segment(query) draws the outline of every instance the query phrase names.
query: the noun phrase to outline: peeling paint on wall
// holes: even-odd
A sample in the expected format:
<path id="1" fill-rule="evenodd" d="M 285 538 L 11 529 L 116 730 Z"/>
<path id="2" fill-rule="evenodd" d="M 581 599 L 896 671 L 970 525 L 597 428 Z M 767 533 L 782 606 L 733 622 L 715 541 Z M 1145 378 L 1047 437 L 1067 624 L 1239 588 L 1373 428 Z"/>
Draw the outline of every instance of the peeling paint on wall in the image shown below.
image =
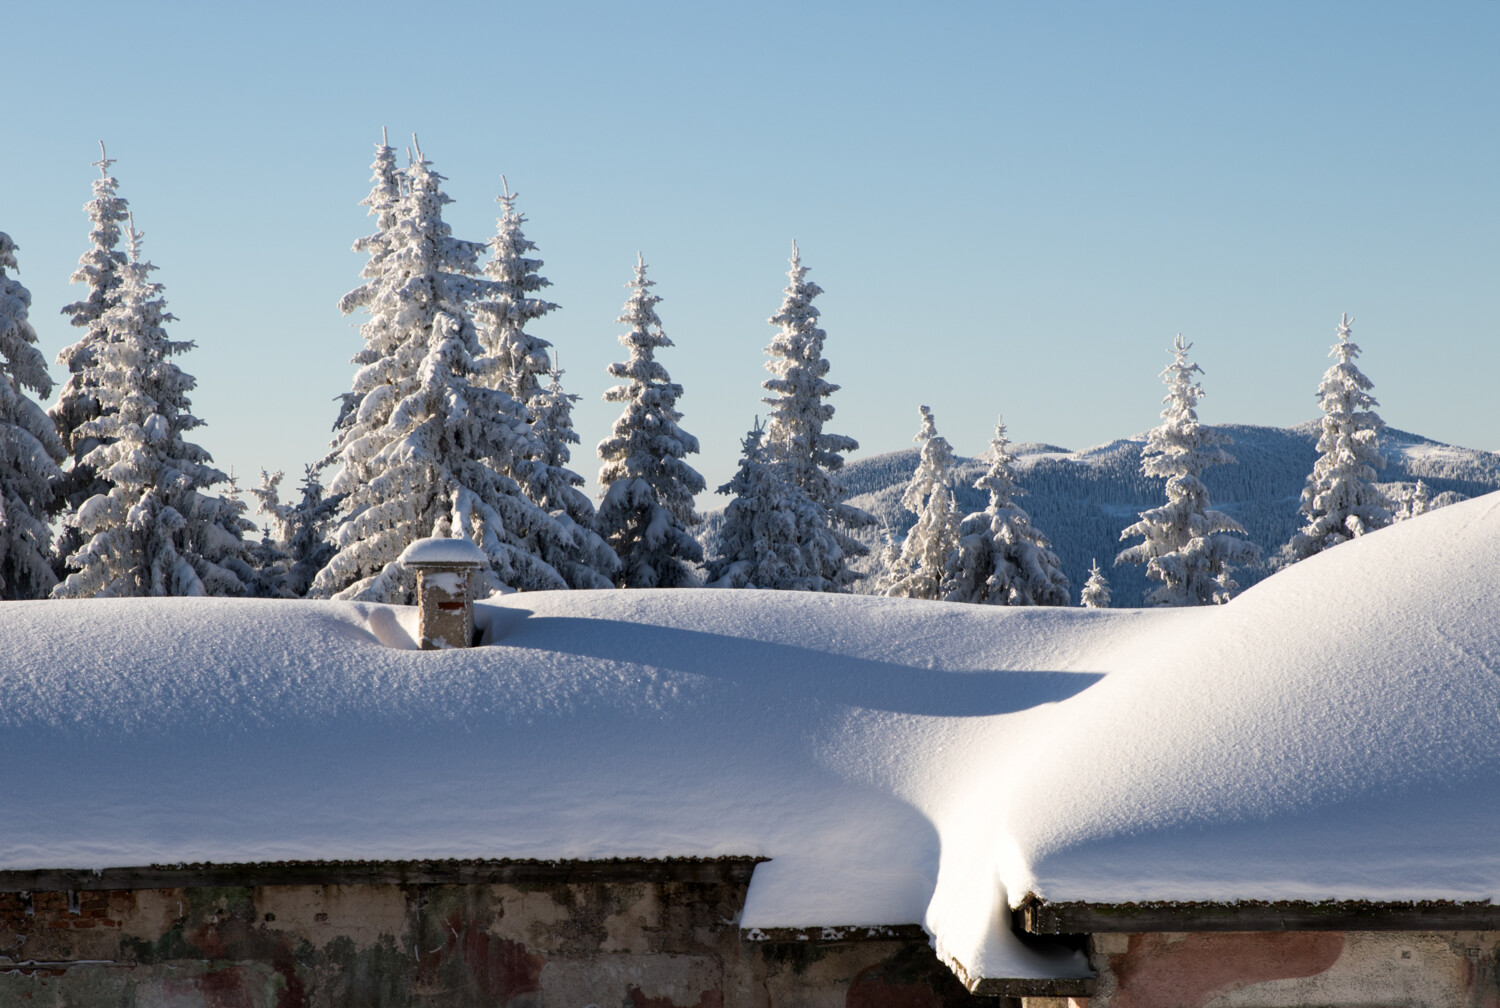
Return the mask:
<path id="1" fill-rule="evenodd" d="M 1102 934 L 1094 936 L 1092 962 L 1100 974 L 1097 993 L 1088 1008 L 1284 1008 L 1295 1005 L 1399 1005 L 1403 1008 L 1500 1008 L 1495 932 L 1331 932 L 1299 931 Z"/>
<path id="2" fill-rule="evenodd" d="M 404 1008 L 437 1004 L 457 1008 L 771 1008 L 991 1008 L 993 1001 L 968 995 L 920 938 L 891 935 L 863 941 L 778 943 L 743 941 L 738 926 L 749 874 L 736 880 L 433 884 L 265 885 L 108 890 L 78 893 L 74 913 L 64 892 L 0 893 L 0 1008 L 121 1008 Z"/>

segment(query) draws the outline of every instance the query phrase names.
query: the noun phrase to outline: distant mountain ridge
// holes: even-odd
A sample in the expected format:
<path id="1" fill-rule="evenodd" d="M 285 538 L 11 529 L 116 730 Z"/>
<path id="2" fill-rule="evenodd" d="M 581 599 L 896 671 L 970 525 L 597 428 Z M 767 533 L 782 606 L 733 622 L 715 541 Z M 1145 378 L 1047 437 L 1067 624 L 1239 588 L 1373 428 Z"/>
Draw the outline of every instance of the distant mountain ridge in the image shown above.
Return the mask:
<path id="1" fill-rule="evenodd" d="M 1164 503 L 1164 480 L 1140 475 L 1140 454 L 1146 438 L 1141 435 L 1074 452 L 1049 444 L 1015 444 L 1018 483 L 1025 492 L 1017 501 L 1030 514 L 1034 525 L 1049 537 L 1069 579 L 1075 603 L 1091 562 L 1096 557 L 1110 582 L 1114 606 L 1138 607 L 1149 585 L 1142 566 L 1112 564 L 1122 545 L 1120 534 L 1145 509 Z M 1300 495 L 1316 458 L 1319 420 L 1288 428 L 1233 424 L 1216 427 L 1233 439 L 1227 448 L 1236 462 L 1210 468 L 1203 474 L 1213 507 L 1236 518 L 1263 552 L 1262 564 L 1233 571 L 1241 591 L 1272 573 L 1267 563 L 1301 524 Z M 1389 494 L 1422 480 L 1432 493 L 1434 504 L 1445 504 L 1500 489 L 1500 454 L 1448 445 L 1401 430 L 1386 429 L 1378 441 L 1388 463 L 1379 477 Z M 904 536 L 916 517 L 899 506 L 900 495 L 917 464 L 918 450 L 910 449 L 848 462 L 841 472 L 854 504 L 872 513 L 898 536 Z M 987 466 L 981 459 L 960 459 L 953 482 L 960 513 L 982 510 L 988 498 L 972 485 Z M 879 533 L 867 538 L 876 554 L 881 546 Z"/>

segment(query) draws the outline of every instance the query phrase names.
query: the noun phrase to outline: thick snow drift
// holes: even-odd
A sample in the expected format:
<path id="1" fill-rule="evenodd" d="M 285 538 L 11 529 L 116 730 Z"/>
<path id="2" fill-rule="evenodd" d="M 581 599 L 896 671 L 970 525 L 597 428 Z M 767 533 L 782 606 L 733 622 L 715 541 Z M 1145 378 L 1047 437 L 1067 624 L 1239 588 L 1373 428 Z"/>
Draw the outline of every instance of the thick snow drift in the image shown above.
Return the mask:
<path id="1" fill-rule="evenodd" d="M 1500 497 L 1458 504 L 1334 549 L 1267 580 L 1226 607 L 1183 611 L 1007 609 L 879 598 L 712 590 L 527 593 L 478 606 L 490 646 L 466 651 L 408 651 L 412 610 L 352 603 L 204 600 L 4 603 L 0 612 L 0 753 L 20 795 L 0 821 L 0 868 L 100 867 L 169 862 L 379 858 L 761 855 L 742 924 L 749 927 L 925 922 L 942 952 L 974 976 L 1039 975 L 1081 964 L 1036 962 L 1010 940 L 1004 910 L 1030 890 L 1049 900 L 1492 898 L 1500 879 Z"/>

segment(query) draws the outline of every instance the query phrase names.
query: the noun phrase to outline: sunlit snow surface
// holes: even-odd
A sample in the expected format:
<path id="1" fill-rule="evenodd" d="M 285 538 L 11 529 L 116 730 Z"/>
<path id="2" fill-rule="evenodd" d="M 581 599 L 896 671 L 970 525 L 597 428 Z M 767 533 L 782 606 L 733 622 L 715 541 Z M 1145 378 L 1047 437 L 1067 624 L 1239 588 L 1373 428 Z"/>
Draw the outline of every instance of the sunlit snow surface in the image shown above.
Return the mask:
<path id="1" fill-rule="evenodd" d="M 751 927 L 925 922 L 942 952 L 978 976 L 1039 974 L 1064 965 L 1020 961 L 1002 911 L 1030 890 L 1049 900 L 1238 899 L 1490 899 L 1500 887 L 1500 498 L 1493 495 L 1453 506 L 1319 555 L 1265 581 L 1226 607 L 1186 611 L 1012 610 L 860 597 L 708 590 L 528 593 L 479 607 L 492 645 L 451 652 L 409 651 L 412 611 L 348 603 L 218 600 L 32 602 L 0 604 L 0 750 L 12 792 L 0 821 L 0 869 L 293 859 L 761 855 L 742 924 Z"/>

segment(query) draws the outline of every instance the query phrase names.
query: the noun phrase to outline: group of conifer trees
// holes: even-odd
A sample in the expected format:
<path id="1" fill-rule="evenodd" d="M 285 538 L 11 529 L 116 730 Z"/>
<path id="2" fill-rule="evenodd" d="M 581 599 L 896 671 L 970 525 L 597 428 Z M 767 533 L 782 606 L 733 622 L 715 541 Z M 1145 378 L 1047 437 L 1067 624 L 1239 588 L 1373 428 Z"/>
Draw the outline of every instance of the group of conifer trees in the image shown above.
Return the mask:
<path id="1" fill-rule="evenodd" d="M 1069 584 L 1048 541 L 1013 499 L 1019 491 L 1002 421 L 990 446 L 988 471 L 973 485 L 989 494 L 988 508 L 959 519 L 951 486 L 952 449 L 937 432 L 931 410 L 921 406 L 920 461 L 901 503 L 918 518 L 903 542 L 888 544 L 880 589 L 887 595 L 1006 605 L 1068 605 Z M 1206 605 L 1226 602 L 1238 587 L 1231 574 L 1234 567 L 1259 561 L 1259 548 L 1242 538 L 1245 530 L 1230 516 L 1212 509 L 1202 474 L 1207 467 L 1234 461 L 1225 449 L 1229 435 L 1199 422 L 1195 408 L 1204 391 L 1193 378 L 1203 370 L 1187 358 L 1190 347 L 1178 334 L 1172 348 L 1173 361 L 1161 374 L 1168 388 L 1161 423 L 1148 434 L 1140 462 L 1143 475 L 1165 479 L 1165 504 L 1143 512 L 1120 538 L 1141 540 L 1118 553 L 1115 563 L 1145 563 L 1148 577 L 1158 583 L 1143 600 L 1150 606 Z M 1323 412 L 1317 459 L 1300 501 L 1306 522 L 1274 560 L 1283 566 L 1428 509 L 1426 490 L 1420 482 L 1410 500 L 1394 502 L 1375 484 L 1376 470 L 1385 464 L 1376 442 L 1384 423 L 1374 411 L 1371 381 L 1353 364 L 1360 351 L 1351 338 L 1350 317 L 1343 315 L 1330 356 L 1338 359 L 1322 378 L 1318 393 Z M 1080 597 L 1080 604 L 1097 609 L 1111 604 L 1108 581 L 1095 559 Z"/>
<path id="2" fill-rule="evenodd" d="M 233 482 L 187 434 L 204 423 L 189 411 L 194 380 L 173 361 L 194 343 L 168 338 L 166 302 L 105 155 L 88 204 L 91 242 L 72 278 L 87 294 L 62 310 L 83 335 L 57 357 L 65 375 L 59 400 L 46 412 L 27 393 L 47 398 L 54 388 L 29 319 L 30 295 L 7 271 L 17 269 L 14 241 L 0 237 L 0 599 L 223 595 L 408 602 L 416 585 L 398 558 L 409 543 L 428 536 L 468 538 L 487 558 L 480 591 L 695 586 L 849 592 L 861 576 L 851 564 L 870 550 L 856 535 L 876 520 L 849 503 L 838 470 L 858 442 L 823 429 L 834 413 L 816 295 L 795 245 L 775 338 L 768 347 L 767 420 L 747 433 L 736 474 L 717 491 L 731 498 L 707 555 L 691 529 L 702 521 L 693 504 L 705 481 L 685 459 L 699 449 L 675 404 L 682 393 L 655 354 L 668 346 L 645 263 L 638 257 L 620 322 L 629 359 L 609 366 L 607 401 L 623 404 L 611 434 L 598 445 L 602 494 L 596 509 L 571 463 L 573 394 L 565 392 L 549 343 L 526 328 L 558 307 L 538 295 L 549 285 L 504 178 L 496 233 L 488 243 L 456 239 L 443 219 L 443 180 L 413 141 L 405 168 L 382 137 L 366 204 L 376 229 L 354 245 L 367 256 L 360 285 L 340 300 L 341 311 L 365 313 L 350 391 L 342 395 L 329 454 L 305 470 L 298 500 L 282 503 L 277 472 L 250 490 L 267 522 L 260 539 Z M 998 426 L 979 487 L 990 495 L 986 509 L 960 518 L 950 489 L 951 448 L 923 406 L 920 465 L 902 501 L 918 520 L 900 544 L 889 539 L 878 587 L 889 595 L 1003 605 L 1068 605 L 1069 585 L 1049 544 L 1014 498 L 1019 492 L 1003 421 Z M 1223 602 L 1235 588 L 1230 568 L 1256 559 L 1236 522 L 1211 508 L 1200 475 L 1206 466 L 1228 460 L 1224 434 L 1198 424 L 1194 407 L 1202 392 L 1180 336 L 1167 371 L 1167 406 L 1143 453 L 1143 472 L 1166 479 L 1167 504 L 1142 514 L 1117 562 L 1145 563 L 1156 587 L 1148 605 Z M 1373 484 L 1379 420 L 1344 319 L 1320 393 L 1325 413 L 1319 459 L 1302 500 L 1308 522 L 1284 553 L 1295 560 L 1392 521 L 1392 505 Z M 1096 562 L 1081 602 L 1107 606 L 1109 588 Z M 336 471 L 326 491 L 319 475 L 330 466 Z"/>
<path id="3" fill-rule="evenodd" d="M 690 530 L 702 521 L 693 504 L 705 481 L 685 459 L 699 450 L 675 403 L 682 392 L 655 355 L 673 343 L 664 333 L 645 263 L 638 257 L 621 318 L 628 359 L 610 365 L 606 400 L 622 404 L 622 414 L 598 448 L 602 494 L 596 509 L 571 465 L 573 394 L 565 392 L 549 344 L 526 327 L 558 307 L 539 296 L 548 285 L 507 186 L 495 235 L 488 243 L 457 239 L 443 219 L 443 180 L 414 141 L 404 168 L 384 137 L 377 148 L 367 205 L 375 230 L 354 245 L 367 256 L 360 285 L 340 300 L 341 311 L 365 313 L 352 387 L 342 397 L 329 453 L 306 469 L 297 501 L 281 501 L 279 472 L 250 490 L 267 522 L 259 541 L 236 486 L 186 434 L 203 423 L 189 411 L 194 380 L 172 360 L 194 344 L 167 338 L 170 315 L 106 156 L 89 203 L 90 246 L 73 278 L 88 294 L 63 310 L 85 333 L 58 356 L 67 376 L 58 402 L 46 412 L 27 393 L 46 399 L 54 388 L 29 320 L 30 294 L 5 272 L 16 269 L 15 244 L 0 233 L 0 486 L 0 598 L 232 595 L 410 602 L 416 584 L 398 558 L 409 543 L 429 536 L 470 538 L 486 556 L 479 592 L 576 588 L 723 586 L 849 591 L 857 578 L 849 563 L 869 551 L 851 533 L 874 520 L 849 504 L 836 472 L 856 441 L 823 430 L 833 413 L 815 295 L 794 243 L 789 283 L 768 354 L 769 425 L 755 428 L 736 478 L 720 491 L 734 496 L 729 517 L 710 556 Z"/>

